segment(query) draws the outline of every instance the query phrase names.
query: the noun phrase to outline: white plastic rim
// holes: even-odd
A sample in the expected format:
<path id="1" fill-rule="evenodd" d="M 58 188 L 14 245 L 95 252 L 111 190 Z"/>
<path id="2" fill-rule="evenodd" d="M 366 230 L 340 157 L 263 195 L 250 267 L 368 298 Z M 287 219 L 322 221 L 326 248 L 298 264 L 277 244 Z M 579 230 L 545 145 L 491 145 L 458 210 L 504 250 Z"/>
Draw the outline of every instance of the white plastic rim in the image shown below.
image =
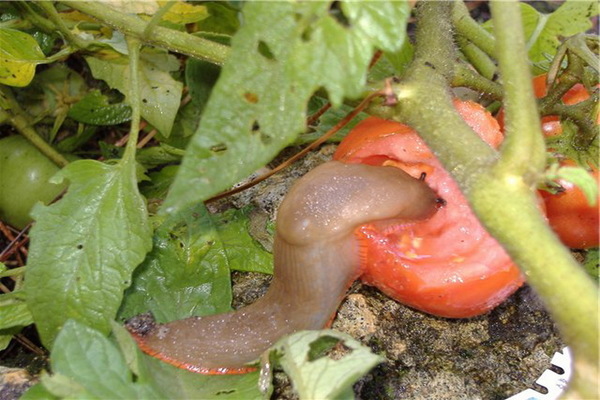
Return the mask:
<path id="1" fill-rule="evenodd" d="M 559 370 L 562 370 L 562 373 L 549 369 L 545 370 L 535 382 L 546 389 L 547 393 L 541 393 L 533 389 L 527 389 L 510 397 L 505 400 L 557 400 L 566 388 L 572 373 L 572 359 L 570 349 L 566 347 L 560 352 L 556 352 L 551 359 L 551 364 Z"/>

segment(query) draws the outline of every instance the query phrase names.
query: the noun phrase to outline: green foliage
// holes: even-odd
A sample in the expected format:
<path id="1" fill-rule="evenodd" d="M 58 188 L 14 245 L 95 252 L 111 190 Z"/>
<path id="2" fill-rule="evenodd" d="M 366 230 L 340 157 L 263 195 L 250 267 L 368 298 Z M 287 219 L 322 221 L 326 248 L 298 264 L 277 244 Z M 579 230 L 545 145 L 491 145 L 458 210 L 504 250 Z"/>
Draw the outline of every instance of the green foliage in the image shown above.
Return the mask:
<path id="1" fill-rule="evenodd" d="M 178 70 L 179 64 L 175 57 L 162 51 L 147 51 L 142 53 L 140 60 L 140 96 L 142 100 L 141 115 L 165 136 L 169 136 L 180 102 L 183 87 L 182 83 L 172 78 L 170 72 Z M 103 59 L 92 57 L 85 57 L 94 76 L 107 82 L 110 87 L 118 90 L 128 98 L 130 75 L 126 56 L 116 56 L 116 58 Z"/>
<path id="2" fill-rule="evenodd" d="M 355 381 L 384 359 L 376 355 L 349 336 L 336 331 L 324 330 L 322 331 L 307 331 L 299 332 L 282 339 L 273 347 L 274 351 L 281 353 L 278 360 L 284 370 L 291 378 L 300 399 L 345 399 L 354 398 L 351 388 Z M 332 348 L 332 341 L 339 353 L 335 355 L 322 350 Z"/>
<path id="3" fill-rule="evenodd" d="M 326 2 L 286 3 L 251 2 L 244 6 L 244 24 L 232 41 L 232 51 L 208 102 L 200 125 L 189 146 L 176 179 L 164 205 L 166 211 L 171 212 L 197 201 L 208 198 L 248 175 L 269 161 L 284 147 L 290 144 L 303 129 L 307 102 L 315 90 L 322 86 L 327 90 L 334 106 L 338 106 L 344 96 L 355 97 L 363 91 L 367 67 L 375 47 L 391 50 L 398 49 L 404 38 L 404 23 L 408 15 L 406 2 L 343 2 L 342 6 L 347 22 L 335 18 Z"/>
<path id="4" fill-rule="evenodd" d="M 46 58 L 35 39 L 31 36 L 18 30 L 3 28 L 0 27 L 0 84 L 21 87 L 27 86 L 32 80 L 35 74 L 35 69 L 36 65 L 46 62 Z"/>
<path id="5" fill-rule="evenodd" d="M 24 326 L 34 321 L 44 344 L 51 348 L 52 375 L 47 375 L 22 398 L 161 398 L 258 399 L 267 396 L 258 389 L 259 372 L 236 376 L 199 376 L 142 354 L 127 332 L 114 322 L 150 310 L 159 321 L 230 311 L 231 305 L 231 270 L 272 273 L 272 258 L 248 233 L 250 208 L 211 213 L 200 202 L 227 188 L 271 161 L 287 145 L 308 143 L 334 127 L 369 91 L 384 87 L 383 80 L 391 76 L 402 77 L 413 57 L 413 47 L 406 39 L 406 24 L 410 9 L 406 1 L 234 2 L 139 2 L 113 1 L 97 7 L 94 17 L 73 10 L 78 3 L 58 2 L 56 10 L 60 25 L 35 2 L 0 4 L 0 83 L 13 88 L 0 87 L 0 124 L 10 123 L 20 134 L 43 138 L 46 145 L 96 160 L 75 161 L 55 178 L 71 181 L 67 194 L 53 205 L 36 207 L 24 289 L 18 283 L 14 292 L 0 297 L 0 349 Z M 350 338 L 334 331 L 301 332 L 279 341 L 271 355 L 284 368 L 301 398 L 352 398 L 352 384 L 382 359 Z M 597 15 L 594 1 L 568 1 L 552 14 L 541 14 L 527 4 L 521 3 L 530 59 L 537 71 L 546 68 L 562 37 L 587 30 L 590 16 Z M 139 62 L 141 113 L 150 126 L 141 129 L 141 138 L 155 129 L 159 132 L 134 155 L 131 151 L 119 162 L 131 112 L 129 53 L 127 37 L 136 35 L 144 44 Z M 185 39 L 203 39 L 228 46 L 216 65 L 189 56 L 202 54 L 202 49 L 191 51 Z M 576 130 L 564 121 L 565 135 L 552 140 L 570 143 L 569 157 L 585 162 L 574 144 Z M 560 168 L 552 178 L 570 179 L 594 190 L 579 169 Z M 598 275 L 597 250 L 588 251 L 585 266 L 594 277 Z M 305 118 L 329 102 L 334 106 L 308 127 Z M 367 113 L 361 113 L 330 140 L 338 141 Z M 167 31 L 131 31 L 128 23 L 163 28 Z M 380 61 L 369 70 L 368 66 L 376 49 L 384 51 Z M 101 9 L 116 10 L 124 20 L 106 18 Z M 69 61 L 36 68 L 39 64 L 65 60 Z M 19 104 L 25 111 L 18 115 L 13 104 Z M 262 377 L 267 394 L 273 389 Z M 161 206 L 166 215 L 155 215 Z"/>
<path id="6" fill-rule="evenodd" d="M 242 211 L 232 210 L 220 215 L 210 215 L 204 207 L 199 205 L 169 217 L 155 229 L 153 250 L 136 272 L 133 286 L 128 291 L 121 314 L 125 318 L 148 311 L 151 311 L 159 322 L 230 311 L 231 295 L 230 270 L 240 270 L 266 272 L 272 271 L 272 257 L 253 242 L 247 231 L 247 218 Z"/>
<path id="7" fill-rule="evenodd" d="M 131 116 L 131 108 L 123 103 L 115 104 L 109 104 L 108 97 L 104 95 L 98 90 L 91 90 L 86 96 L 72 106 L 69 111 L 68 116 L 79 122 L 95 125 L 113 125 L 122 123 L 130 120 Z"/>
<path id="8" fill-rule="evenodd" d="M 88 160 L 74 162 L 61 171 L 54 181 L 65 179 L 70 181 L 69 191 L 59 202 L 46 207 L 39 205 L 32 212 L 37 222 L 32 230 L 25 288 L 28 303 L 43 342 L 50 347 L 64 323 L 69 319 L 74 319 L 102 332 L 107 333 L 121 303 L 123 290 L 130 285 L 132 272 L 143 259 L 150 246 L 151 231 L 147 220 L 145 200 L 138 194 L 135 164 L 132 159 L 127 158 L 114 165 Z"/>

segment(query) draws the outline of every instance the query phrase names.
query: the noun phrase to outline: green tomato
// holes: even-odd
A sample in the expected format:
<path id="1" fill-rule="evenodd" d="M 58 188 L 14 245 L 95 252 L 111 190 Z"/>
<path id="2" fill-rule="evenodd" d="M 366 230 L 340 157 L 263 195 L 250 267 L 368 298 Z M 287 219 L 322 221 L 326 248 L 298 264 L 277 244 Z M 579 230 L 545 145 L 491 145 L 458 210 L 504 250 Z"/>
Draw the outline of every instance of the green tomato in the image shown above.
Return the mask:
<path id="1" fill-rule="evenodd" d="M 57 197 L 66 187 L 64 183 L 59 185 L 50 183 L 49 179 L 59 171 L 58 167 L 25 139 L 20 136 L 11 136 L 0 140 L 0 219 L 18 229 L 22 229 L 31 221 L 30 212 L 33 206 L 39 201 L 47 204 Z"/>

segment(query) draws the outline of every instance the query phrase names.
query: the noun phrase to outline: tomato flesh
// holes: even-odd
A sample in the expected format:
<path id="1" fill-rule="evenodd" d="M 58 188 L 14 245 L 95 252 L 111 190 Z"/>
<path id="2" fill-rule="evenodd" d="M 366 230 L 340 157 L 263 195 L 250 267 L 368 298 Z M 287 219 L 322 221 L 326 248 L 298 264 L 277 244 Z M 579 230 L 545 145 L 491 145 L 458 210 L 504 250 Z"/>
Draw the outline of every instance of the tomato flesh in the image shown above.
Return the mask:
<path id="1" fill-rule="evenodd" d="M 412 129 L 399 123 L 370 117 L 356 126 L 339 146 L 333 158 L 346 162 L 396 166 L 417 178 L 426 173 L 425 182 L 447 203 L 429 220 L 410 223 L 380 222 L 360 227 L 357 232 L 360 243 L 364 274 L 361 279 L 366 283 L 377 287 L 388 295 L 411 307 L 439 316 L 454 318 L 472 317 L 488 311 L 503 301 L 523 283 L 523 277 L 501 246 L 484 229 L 474 215 L 456 183 L 444 169 L 426 145 Z M 495 147 L 501 143 L 502 136 L 496 120 L 478 103 L 455 101 L 455 106 L 465 121 L 489 144 Z"/>

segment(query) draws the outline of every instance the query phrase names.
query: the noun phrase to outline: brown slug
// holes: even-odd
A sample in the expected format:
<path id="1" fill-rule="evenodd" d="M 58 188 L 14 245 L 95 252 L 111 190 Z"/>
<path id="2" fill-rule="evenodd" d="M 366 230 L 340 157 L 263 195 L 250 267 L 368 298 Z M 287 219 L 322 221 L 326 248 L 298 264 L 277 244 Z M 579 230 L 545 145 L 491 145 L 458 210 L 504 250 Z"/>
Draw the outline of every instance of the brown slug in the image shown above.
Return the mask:
<path id="1" fill-rule="evenodd" d="M 260 355 L 282 336 L 301 330 L 322 329 L 333 317 L 349 286 L 360 274 L 360 247 L 354 232 L 355 228 L 368 222 L 387 219 L 414 220 L 428 218 L 436 209 L 436 194 L 421 180 L 415 179 L 398 168 L 352 164 L 331 161 L 317 167 L 296 182 L 283 201 L 278 211 L 274 250 L 274 277 L 266 294 L 253 304 L 230 313 L 200 317 L 194 317 L 163 324 L 134 319 L 126 324 L 143 351 L 176 366 L 197 372 L 211 374 L 249 372 L 245 365 L 258 359 Z"/>

